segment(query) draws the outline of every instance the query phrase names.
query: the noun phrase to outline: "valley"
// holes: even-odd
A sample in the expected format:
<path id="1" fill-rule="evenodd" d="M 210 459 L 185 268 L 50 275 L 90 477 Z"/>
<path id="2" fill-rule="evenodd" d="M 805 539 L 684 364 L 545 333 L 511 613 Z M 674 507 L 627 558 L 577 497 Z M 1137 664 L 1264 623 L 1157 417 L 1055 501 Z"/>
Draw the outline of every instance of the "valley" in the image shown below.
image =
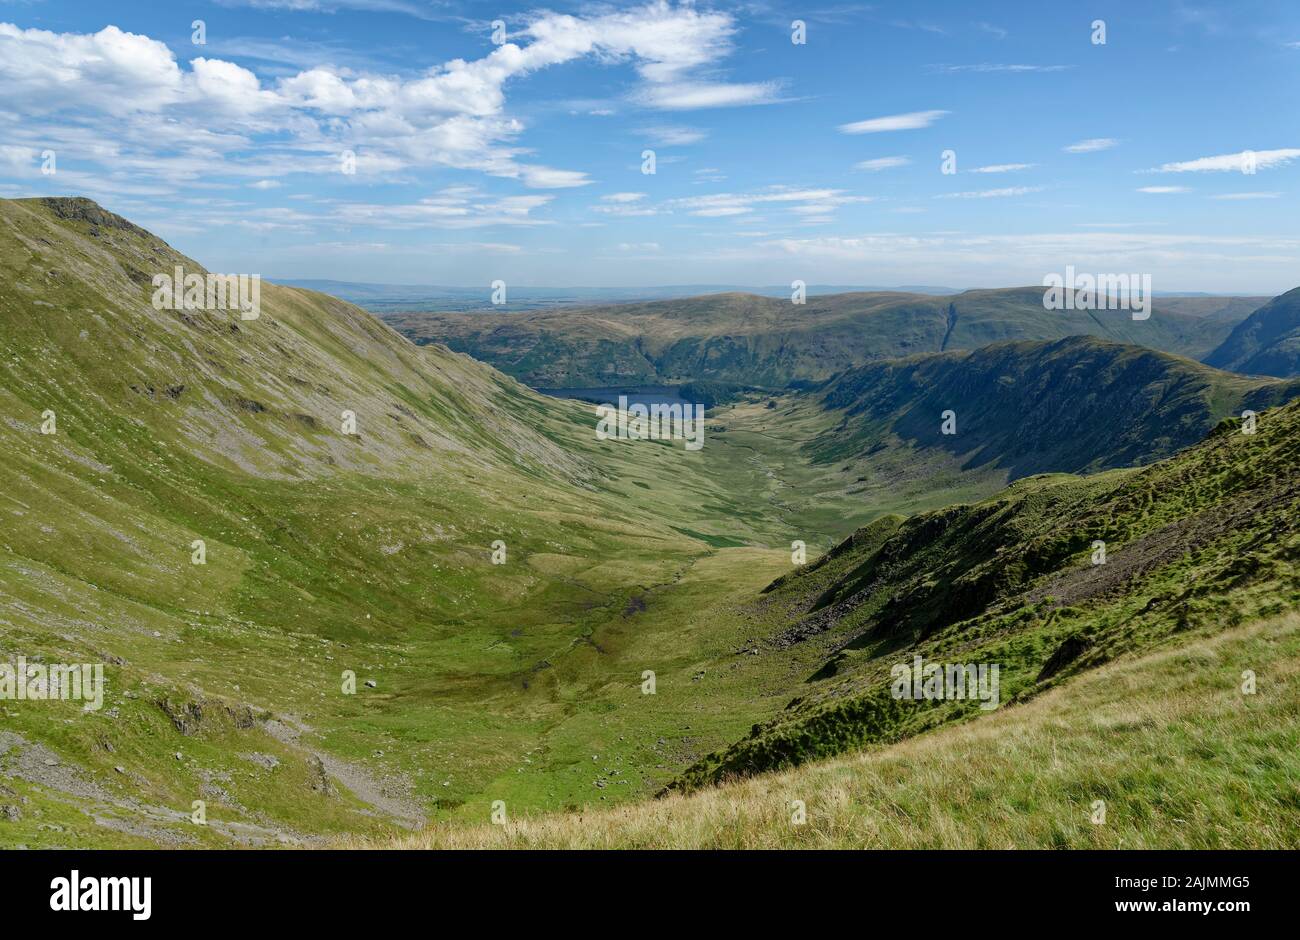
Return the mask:
<path id="1" fill-rule="evenodd" d="M 1231 374 L 1193 361 L 1232 333 L 1241 305 L 1110 323 L 1086 338 L 1043 320 L 1027 291 L 809 300 L 815 329 L 795 343 L 769 332 L 785 310 L 734 295 L 602 311 L 601 331 L 637 322 L 751 323 L 753 339 L 733 360 L 695 337 L 616 376 L 635 385 L 685 378 L 712 398 L 701 452 L 670 441 L 598 441 L 591 403 L 545 395 L 438 340 L 416 344 L 354 305 L 305 289 L 263 283 L 258 318 L 150 304 L 154 272 L 206 270 L 147 231 L 83 198 L 0 201 L 0 656 L 50 663 L 103 662 L 108 686 L 100 710 L 72 701 L 0 701 L 0 843 L 9 847 L 428 845 L 729 845 L 1114 844 L 1211 845 L 1224 829 L 1268 846 L 1294 837 L 1294 821 L 1252 830 L 1268 810 L 1294 800 L 1294 754 L 1278 745 L 1294 728 L 1295 498 L 1296 386 L 1287 378 Z M 1126 708 L 1119 691 L 1096 677 L 1117 674 L 1169 689 L 1234 687 L 1242 659 L 1270 647 L 1256 706 L 1269 725 L 1231 760 L 1260 768 L 1257 803 L 1208 806 L 1185 836 L 1160 813 L 1100 836 L 1064 821 L 1086 794 L 1073 783 L 1105 749 L 1157 738 L 1200 770 L 1208 757 L 1172 724 L 1184 721 L 1216 746 L 1244 720 L 1221 691 L 1193 704 L 1175 696 L 1151 723 L 1116 729 L 1070 712 L 1075 740 L 1054 777 L 1025 779 L 1022 765 L 988 752 L 992 726 L 1037 761 L 1076 698 L 1114 716 Z M 1004 706 L 985 716 L 967 702 L 906 709 L 886 691 L 890 664 L 917 656 L 1001 663 Z M 1013 802 L 1046 779 L 1063 787 L 1029 828 L 968 825 L 966 799 L 937 814 L 932 773 L 958 759 L 989 767 Z M 583 364 L 612 348 L 593 332 L 567 353 L 531 347 L 512 370 L 568 388 L 610 377 Z M 797 834 L 776 830 L 765 794 L 815 781 L 825 800 Z M 1128 792 L 1134 813 L 1148 813 L 1158 780 Z M 1103 568 L 1088 563 L 1099 539 L 1111 553 Z M 511 827 L 483 825 L 500 801 Z M 1258 411 L 1258 433 L 1242 433 L 1245 409 Z M 864 330 L 892 338 L 888 347 L 864 345 Z M 956 434 L 944 435 L 941 413 L 956 410 Z M 885 821 L 880 805 L 918 808 Z"/>
<path id="2" fill-rule="evenodd" d="M 829 470 L 814 467 L 780 436 L 710 440 L 708 463 L 669 445 L 597 447 L 590 406 L 540 397 L 462 356 L 411 347 L 357 310 L 325 296 L 266 285 L 258 321 L 150 309 L 141 264 L 202 270 L 141 230 L 83 200 L 0 202 L 6 231 L 3 282 L 5 524 L 1 573 L 4 652 L 52 661 L 107 661 L 106 707 L 87 713 L 72 702 L 5 704 L 4 802 L 18 818 L 0 830 L 9 845 L 305 843 L 321 836 L 467 812 L 500 787 L 524 809 L 642 796 L 771 709 L 734 708 L 751 690 L 696 695 L 699 665 L 730 656 L 746 637 L 726 625 L 723 584 L 756 590 L 788 567 L 792 538 L 806 538 L 814 553 L 867 517 Z M 663 707 L 608 717 L 638 691 L 645 668 L 661 674 Z M 343 410 L 359 415 L 357 436 L 333 431 Z M 192 802 L 203 800 L 210 825 L 197 828 L 188 819 Z M 594 782 L 617 764 L 621 777 L 602 792 Z M 39 433 L 44 411 L 57 415 L 56 433 Z M 342 694 L 344 670 L 356 673 L 356 695 Z M 205 563 L 192 564 L 194 539 L 205 541 Z M 496 540 L 506 543 L 505 564 L 491 563 Z"/>

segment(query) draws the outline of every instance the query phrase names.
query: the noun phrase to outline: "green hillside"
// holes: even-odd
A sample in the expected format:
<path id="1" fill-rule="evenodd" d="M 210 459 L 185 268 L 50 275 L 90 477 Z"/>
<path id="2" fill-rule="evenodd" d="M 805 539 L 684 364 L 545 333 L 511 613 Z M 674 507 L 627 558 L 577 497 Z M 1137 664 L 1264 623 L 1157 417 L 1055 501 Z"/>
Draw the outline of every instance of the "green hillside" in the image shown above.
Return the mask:
<path id="1" fill-rule="evenodd" d="M 1127 311 L 1044 310 L 1042 287 L 999 290 L 977 290 L 946 297 L 888 292 L 813 296 L 800 306 L 783 299 L 733 293 L 657 302 L 498 315 L 405 313 L 388 315 L 386 321 L 417 343 L 440 343 L 484 361 L 534 387 L 585 387 L 704 380 L 781 389 L 793 381 L 820 381 L 846 369 L 875 360 L 978 347 L 1005 340 L 1050 340 L 1086 334 L 1199 358 L 1223 340 L 1232 328 L 1232 317 L 1197 316 L 1165 309 L 1158 297 L 1149 320 L 1135 322 Z"/>
<path id="2" fill-rule="evenodd" d="M 1300 619 L 1293 614 L 1190 639 L 1186 644 L 1103 665 L 1022 704 L 912 738 L 811 764 L 646 802 L 574 813 L 512 817 L 504 824 L 441 824 L 391 840 L 345 840 L 348 847 L 414 849 L 516 848 L 521 849 L 1144 849 L 1293 850 L 1300 841 L 1300 815 L 1295 782 L 1300 773 L 1300 756 L 1293 744 L 1300 729 Z M 1255 695 L 1241 693 L 1241 672 L 1259 669 Z"/>
<path id="3" fill-rule="evenodd" d="M 0 845 L 270 844 L 415 824 L 508 780 L 513 799 L 556 808 L 591 794 L 590 755 L 622 748 L 626 729 L 604 718 L 651 663 L 672 679 L 722 640 L 688 628 L 720 591 L 758 589 L 788 557 L 787 513 L 835 530 L 851 524 L 856 510 L 833 498 L 806 507 L 744 449 L 711 440 L 708 463 L 670 443 L 597 442 L 591 407 L 540 397 L 484 365 L 437 347 L 417 348 L 356 307 L 315 293 L 263 284 L 261 317 L 246 322 L 225 312 L 155 310 L 150 303 L 153 273 L 204 270 L 149 234 L 84 199 L 0 201 L 0 512 L 0 658 L 106 665 L 105 707 L 84 712 L 76 702 L 0 702 L 0 822 Z M 637 785 L 610 787 L 615 800 L 655 785 L 744 727 L 744 713 L 684 733 L 681 700 L 645 717 L 630 764 Z M 209 826 L 189 823 L 192 801 L 206 801 Z M 824 471 L 791 466 L 783 478 L 810 482 Z M 357 434 L 343 433 L 342 412 L 356 414 Z M 344 670 L 356 673 L 356 694 L 343 694 Z M 195 540 L 204 541 L 205 564 L 194 564 Z M 503 565 L 491 561 L 498 540 L 507 547 Z"/>
<path id="4" fill-rule="evenodd" d="M 1268 302 L 1235 327 L 1223 343 L 1204 359 L 1210 365 L 1243 373 L 1284 377 L 1300 375 L 1300 287 Z"/>
<path id="5" fill-rule="evenodd" d="M 760 609 L 789 623 L 763 637 L 762 646 L 773 651 L 800 648 L 809 668 L 780 716 L 754 727 L 746 738 L 698 763 L 676 785 L 687 787 L 790 766 L 872 744 L 891 741 L 982 714 L 973 700 L 914 701 L 891 694 L 891 667 L 921 654 L 927 662 L 1000 664 L 1001 703 L 1016 705 L 1080 673 L 1117 658 L 1214 635 L 1228 627 L 1293 611 L 1300 597 L 1297 462 L 1300 452 L 1300 401 L 1263 414 L 1253 435 L 1228 418 L 1200 445 L 1141 470 L 1118 470 L 1087 477 L 1037 476 L 1022 480 L 993 499 L 874 523 L 816 563 L 773 582 Z"/>
<path id="6" fill-rule="evenodd" d="M 808 446 L 819 461 L 862 457 L 861 471 L 880 478 L 901 465 L 931 481 L 959 471 L 997 471 L 1006 481 L 1041 472 L 1086 472 L 1151 463 L 1201 440 L 1222 418 L 1279 404 L 1300 392 L 1298 383 L 1240 377 L 1165 353 L 1088 337 L 1074 337 L 1059 341 L 998 343 L 978 349 L 873 363 L 845 372 L 814 392 L 820 403 L 842 419 Z M 944 433 L 943 413 L 953 411 L 952 433 Z"/>

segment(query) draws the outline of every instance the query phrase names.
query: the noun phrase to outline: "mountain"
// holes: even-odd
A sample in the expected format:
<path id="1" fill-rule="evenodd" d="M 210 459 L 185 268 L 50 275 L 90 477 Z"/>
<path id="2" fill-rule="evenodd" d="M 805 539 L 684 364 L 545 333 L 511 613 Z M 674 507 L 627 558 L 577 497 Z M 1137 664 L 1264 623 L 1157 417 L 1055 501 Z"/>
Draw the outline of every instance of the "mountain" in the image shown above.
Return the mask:
<path id="1" fill-rule="evenodd" d="M 816 459 L 828 462 L 864 456 L 868 467 L 880 467 L 886 454 L 896 462 L 901 448 L 916 474 L 918 462 L 929 468 L 925 475 L 936 479 L 955 468 L 965 471 L 1001 469 L 1009 480 L 1041 472 L 1081 473 L 1151 463 L 1201 440 L 1223 417 L 1277 405 L 1300 393 L 1300 382 L 1245 378 L 1166 353 L 1089 337 L 1073 337 L 1058 341 L 997 343 L 972 351 L 957 351 L 873 363 L 847 371 L 815 391 L 823 405 L 843 418 L 808 445 Z M 954 434 L 943 434 L 943 414 L 952 410 Z"/>
<path id="2" fill-rule="evenodd" d="M 449 814 L 505 779 L 513 800 L 560 807 L 592 791 L 591 777 L 573 771 L 572 752 L 617 751 L 620 729 L 600 721 L 648 661 L 667 662 L 662 649 L 690 658 L 713 639 L 664 600 L 680 581 L 685 591 L 772 577 L 774 554 L 738 546 L 719 565 L 710 542 L 740 546 L 789 538 L 748 481 L 748 459 L 711 440 L 712 464 L 668 442 L 598 442 L 591 407 L 538 395 L 485 365 L 436 345 L 416 347 L 361 309 L 323 294 L 263 282 L 258 314 L 154 306 L 154 276 L 209 273 L 158 238 L 86 199 L 0 199 L 0 664 L 98 664 L 105 674 L 102 707 L 0 696 L 0 846 L 270 845 L 417 825 L 431 813 Z M 680 699 L 644 716 L 650 743 L 686 724 Z M 685 766 L 693 751 L 670 757 L 645 749 L 622 767 Z M 699 739 L 718 745 L 748 718 L 740 712 Z M 190 822 L 194 801 L 206 804 L 207 825 Z M 535 777 L 515 775 L 527 754 Z"/>
<path id="3" fill-rule="evenodd" d="M 673 786 L 683 788 L 789 767 L 854 749 L 898 741 L 955 721 L 983 722 L 988 713 L 974 697 L 910 698 L 893 667 L 909 670 L 918 655 L 924 663 L 999 666 L 998 707 L 1019 706 L 1061 683 L 1109 662 L 1214 637 L 1234 625 L 1294 614 L 1300 583 L 1300 400 L 1261 414 L 1254 434 L 1227 418 L 1201 444 L 1168 459 L 1138 470 L 1117 470 L 1086 477 L 1047 475 L 1023 479 L 991 499 L 902 518 L 888 515 L 863 528 L 822 558 L 775 581 L 752 611 L 757 654 L 804 664 L 803 681 L 791 678 L 787 707 L 729 747 L 700 761 Z M 1229 660 L 1219 664 L 1218 682 L 1237 687 L 1249 662 Z M 1284 676 L 1262 663 L 1274 682 Z"/>
<path id="4" fill-rule="evenodd" d="M 971 349 L 1007 339 L 1049 340 L 1088 334 L 1199 358 L 1218 344 L 1230 331 L 1231 323 L 1212 316 L 1195 316 L 1167 311 L 1158 297 L 1149 320 L 1135 322 L 1127 311 L 1059 311 L 1043 309 L 1043 288 L 967 291 L 951 296 L 889 292 L 809 296 L 803 305 L 792 304 L 789 299 L 733 293 L 672 300 L 499 315 L 407 313 L 387 315 L 386 321 L 417 343 L 438 342 L 489 363 L 532 387 L 551 388 L 676 383 L 701 380 L 778 388 L 794 383 L 816 382 L 869 361 L 957 349 Z"/>
<path id="5" fill-rule="evenodd" d="M 1269 301 L 1235 327 L 1223 343 L 1203 360 L 1209 365 L 1242 373 L 1288 377 L 1300 375 L 1300 287 Z"/>

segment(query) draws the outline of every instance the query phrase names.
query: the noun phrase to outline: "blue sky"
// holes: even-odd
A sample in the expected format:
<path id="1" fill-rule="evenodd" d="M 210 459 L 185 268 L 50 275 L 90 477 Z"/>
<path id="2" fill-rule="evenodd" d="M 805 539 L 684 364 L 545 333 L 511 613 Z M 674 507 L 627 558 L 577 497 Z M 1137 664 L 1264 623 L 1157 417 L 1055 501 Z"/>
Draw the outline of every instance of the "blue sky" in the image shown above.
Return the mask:
<path id="1" fill-rule="evenodd" d="M 144 225 L 215 270 L 282 277 L 457 285 L 622 286 L 706 283 L 997 286 L 1033 284 L 1071 264 L 1081 271 L 1151 273 L 1156 291 L 1278 292 L 1300 285 L 1300 5 L 1289 0 L 1032 2 L 527 4 L 406 0 L 223 0 L 211 3 L 0 0 L 0 195 L 84 194 Z M 806 44 L 790 42 L 795 19 L 806 22 Z M 641 172 L 646 149 L 656 152 L 655 174 Z M 205 44 L 193 43 L 193 20 L 204 21 Z M 954 151 L 957 173 L 943 173 L 943 153 Z M 1096 19 L 1105 22 L 1105 44 L 1094 43 Z M 505 22 L 504 43 L 492 41 L 497 19 Z M 1255 173 L 1242 172 L 1245 151 L 1254 154 Z"/>

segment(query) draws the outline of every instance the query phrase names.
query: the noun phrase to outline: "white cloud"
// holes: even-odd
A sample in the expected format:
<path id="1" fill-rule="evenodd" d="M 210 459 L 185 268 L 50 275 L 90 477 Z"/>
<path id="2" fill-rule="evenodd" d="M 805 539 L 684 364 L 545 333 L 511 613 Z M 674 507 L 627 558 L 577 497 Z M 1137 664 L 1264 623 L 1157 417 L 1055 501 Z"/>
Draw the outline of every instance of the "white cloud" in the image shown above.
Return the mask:
<path id="1" fill-rule="evenodd" d="M 166 44 L 110 26 L 94 34 L 60 34 L 38 29 L 21 29 L 11 23 L 0 23 L 0 95 L 8 109 L 22 107 L 30 113 L 47 114 L 69 107 L 90 106 L 115 115 L 139 110 L 156 111 L 185 98 L 185 78 Z"/>
<path id="2" fill-rule="evenodd" d="M 279 181 L 264 179 L 250 184 L 250 188 L 264 191 L 278 188 L 282 185 Z"/>
<path id="3" fill-rule="evenodd" d="M 1047 187 L 1041 186 L 1032 186 L 1030 187 L 1012 187 L 974 191 L 969 191 L 937 195 L 933 198 L 959 198 L 963 199 L 1002 198 L 1019 196 L 1042 191 Z"/>
<path id="4" fill-rule="evenodd" d="M 0 169 L 8 176 L 25 176 L 34 174 L 37 169 L 36 161 L 38 154 L 37 150 L 31 147 L 8 145 L 0 145 Z"/>
<path id="5" fill-rule="evenodd" d="M 995 174 L 1018 171 L 1033 168 L 1038 164 L 1026 163 L 1009 163 L 1007 164 L 999 164 L 989 165 L 973 168 L 967 171 L 971 173 L 990 174 Z"/>
<path id="6" fill-rule="evenodd" d="M 679 209 L 697 217 L 727 217 L 751 214 L 757 206 L 784 205 L 795 214 L 826 217 L 840 206 L 874 201 L 872 197 L 848 195 L 844 190 L 823 188 L 813 189 L 777 186 L 755 193 L 722 193 L 669 200 L 665 205 L 669 210 Z"/>
<path id="7" fill-rule="evenodd" d="M 275 93 L 261 88 L 260 81 L 254 73 L 236 64 L 217 59 L 197 58 L 190 62 L 193 96 L 204 105 L 205 115 L 210 117 L 213 111 L 239 117 L 250 117 L 286 107 L 284 99 Z"/>
<path id="8" fill-rule="evenodd" d="M 57 33 L 0 24 L 0 129 L 13 146 L 82 134 L 100 151 L 108 175 L 133 175 L 176 185 L 233 176 L 269 181 L 294 172 L 337 172 L 343 151 L 354 151 L 358 176 L 371 179 L 413 168 L 443 166 L 511 179 L 541 190 L 589 185 L 587 173 L 523 160 L 528 151 L 516 143 L 526 126 L 507 112 L 507 85 L 537 71 L 581 59 L 631 66 L 641 83 L 631 96 L 653 107 L 674 110 L 774 101 L 777 82 L 729 83 L 719 78 L 719 63 L 733 52 L 733 16 L 655 0 L 623 11 L 600 8 L 581 16 L 545 12 L 532 15 L 506 42 L 477 59 L 453 59 L 409 78 L 319 65 L 271 82 L 234 62 L 200 56 L 183 65 L 164 43 L 110 26 L 94 34 Z M 285 9 L 331 10 L 342 6 L 396 10 L 408 6 L 393 0 L 244 0 L 254 5 Z M 702 130 L 675 128 L 664 139 L 681 144 L 701 138 Z"/>
<path id="9" fill-rule="evenodd" d="M 548 224 L 531 216 L 534 211 L 547 205 L 554 197 L 547 195 L 527 195 L 500 197 L 485 196 L 472 188 L 452 187 L 411 204 L 343 203 L 321 217 L 306 216 L 315 222 L 334 222 L 349 225 L 380 225 L 394 229 L 445 228 L 455 229 L 499 225 L 528 226 Z"/>
<path id="10" fill-rule="evenodd" d="M 1065 152 L 1074 153 L 1091 153 L 1111 149 L 1118 145 L 1118 140 L 1111 138 L 1094 138 L 1080 141 L 1062 148 Z"/>
<path id="11" fill-rule="evenodd" d="M 1215 195 L 1210 198 L 1217 200 L 1245 200 L 1274 199 L 1282 196 L 1283 192 L 1264 192 L 1245 192 Z"/>
<path id="12" fill-rule="evenodd" d="M 928 110 L 887 116 L 839 125 L 839 130 L 844 133 L 851 134 L 873 133 L 924 128 L 950 113 L 944 110 Z"/>
<path id="13" fill-rule="evenodd" d="M 713 206 L 701 206 L 690 213 L 700 217 L 727 217 L 748 214 L 754 211 L 752 207 L 745 205 L 717 205 Z"/>
<path id="14" fill-rule="evenodd" d="M 705 139 L 709 135 L 705 131 L 694 128 L 675 126 L 655 126 L 642 128 L 638 131 L 647 137 L 655 144 L 661 146 L 683 146 L 693 144 Z"/>
<path id="15" fill-rule="evenodd" d="M 524 165 L 520 168 L 520 176 L 527 186 L 534 188 L 568 188 L 588 185 L 592 182 L 584 172 L 559 169 L 534 165 Z"/>
<path id="16" fill-rule="evenodd" d="M 855 164 L 855 169 L 872 172 L 877 172 L 882 170 L 904 166 L 911 163 L 910 157 L 902 156 L 891 156 L 866 160 Z"/>
<path id="17" fill-rule="evenodd" d="M 1177 186 L 1149 186 L 1138 188 L 1136 191 L 1149 194 L 1173 194 L 1184 193 L 1189 191 L 1187 187 Z"/>
<path id="18" fill-rule="evenodd" d="M 1057 72 L 1072 69 L 1072 65 L 997 64 L 983 63 L 981 64 L 955 65 L 942 65 L 934 67 L 939 71 L 955 73 L 966 72 L 988 73 L 999 72 L 1024 73 L 1037 72 Z"/>
<path id="19" fill-rule="evenodd" d="M 664 110 L 691 110 L 709 108 L 768 104 L 777 101 L 781 84 L 773 82 L 745 83 L 741 84 L 680 82 L 671 84 L 651 85 L 635 96 L 643 105 Z"/>
<path id="20" fill-rule="evenodd" d="M 1154 172 L 1182 172 L 1231 171 L 1242 172 L 1249 164 L 1252 158 L 1256 169 L 1265 169 L 1286 165 L 1300 157 L 1300 149 L 1293 148 L 1262 151 L 1247 151 L 1172 163 L 1167 163 L 1155 168 Z"/>
<path id="21" fill-rule="evenodd" d="M 642 204 L 647 194 L 638 192 L 618 192 L 601 196 L 602 204 L 591 206 L 592 210 L 599 213 L 625 218 L 654 216 L 658 214 L 658 210 Z"/>

